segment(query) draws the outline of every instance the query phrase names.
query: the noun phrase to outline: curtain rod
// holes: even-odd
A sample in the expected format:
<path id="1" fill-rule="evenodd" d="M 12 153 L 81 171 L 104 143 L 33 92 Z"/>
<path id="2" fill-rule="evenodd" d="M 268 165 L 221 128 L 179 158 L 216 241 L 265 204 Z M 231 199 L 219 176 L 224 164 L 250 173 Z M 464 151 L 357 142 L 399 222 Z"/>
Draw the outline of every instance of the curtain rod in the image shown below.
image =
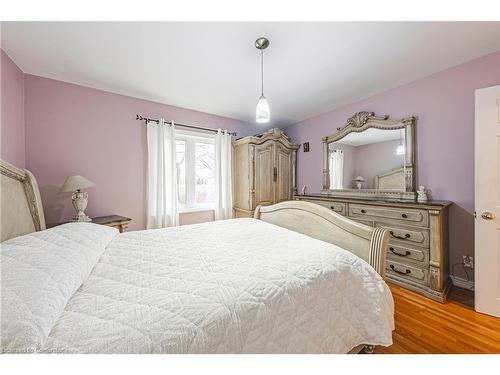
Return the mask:
<path id="1" fill-rule="evenodd" d="M 168 120 L 164 121 L 169 123 L 174 122 L 174 125 L 182 127 L 195 129 L 213 132 L 217 133 L 217 131 L 219 130 L 210 128 L 198 126 L 190 125 L 183 124 L 172 121 L 166 121 Z M 153 119 L 145 117 L 141 115 L 136 115 L 136 120 L 146 121 L 146 123 L 149 121 L 159 123 L 159 119 Z M 237 132 L 231 132 L 226 130 L 228 134 L 229 134 L 233 136 L 237 136 Z"/>

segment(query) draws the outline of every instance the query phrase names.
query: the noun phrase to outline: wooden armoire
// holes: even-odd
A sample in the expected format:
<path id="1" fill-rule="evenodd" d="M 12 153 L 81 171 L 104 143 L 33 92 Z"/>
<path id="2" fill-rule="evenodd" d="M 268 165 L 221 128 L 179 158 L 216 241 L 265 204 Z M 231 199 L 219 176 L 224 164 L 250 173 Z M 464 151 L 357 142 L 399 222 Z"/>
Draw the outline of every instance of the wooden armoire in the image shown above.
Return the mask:
<path id="1" fill-rule="evenodd" d="M 257 205 L 268 205 L 292 199 L 293 195 L 296 191 L 296 152 L 301 145 L 291 143 L 289 139 L 283 131 L 277 128 L 273 128 L 265 133 L 259 135 L 244 137 L 234 142 L 234 201 L 233 205 L 235 217 L 251 217 Z"/>

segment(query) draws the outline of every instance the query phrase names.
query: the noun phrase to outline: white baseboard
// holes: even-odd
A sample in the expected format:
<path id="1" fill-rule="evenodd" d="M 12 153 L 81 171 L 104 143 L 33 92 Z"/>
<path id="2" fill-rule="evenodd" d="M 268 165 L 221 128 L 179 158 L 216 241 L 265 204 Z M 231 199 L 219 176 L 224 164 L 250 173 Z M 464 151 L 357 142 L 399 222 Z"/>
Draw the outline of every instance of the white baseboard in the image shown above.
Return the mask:
<path id="1" fill-rule="evenodd" d="M 469 290 L 474 291 L 474 282 L 456 276 L 450 275 L 453 285 L 461 288 Z"/>

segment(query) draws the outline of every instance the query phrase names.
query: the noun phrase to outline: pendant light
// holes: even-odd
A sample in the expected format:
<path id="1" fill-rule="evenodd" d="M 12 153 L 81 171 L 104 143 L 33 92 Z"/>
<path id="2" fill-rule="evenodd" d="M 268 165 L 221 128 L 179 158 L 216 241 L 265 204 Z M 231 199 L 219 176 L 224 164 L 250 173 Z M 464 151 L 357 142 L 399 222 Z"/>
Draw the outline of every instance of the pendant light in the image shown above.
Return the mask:
<path id="1" fill-rule="evenodd" d="M 261 51 L 261 95 L 258 102 L 256 109 L 256 123 L 268 123 L 270 120 L 270 110 L 268 102 L 264 94 L 264 73 L 263 54 L 264 50 L 269 46 L 269 39 L 262 37 L 255 40 L 255 47 Z"/>

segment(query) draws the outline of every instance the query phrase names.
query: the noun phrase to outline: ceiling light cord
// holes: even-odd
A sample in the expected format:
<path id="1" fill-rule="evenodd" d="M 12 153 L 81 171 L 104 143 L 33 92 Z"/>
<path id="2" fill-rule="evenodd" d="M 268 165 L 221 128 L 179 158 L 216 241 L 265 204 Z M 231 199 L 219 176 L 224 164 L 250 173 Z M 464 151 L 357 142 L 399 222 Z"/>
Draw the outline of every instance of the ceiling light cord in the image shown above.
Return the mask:
<path id="1" fill-rule="evenodd" d="M 263 55 L 263 51 L 261 48 L 261 96 L 264 96 L 264 70 Z"/>

